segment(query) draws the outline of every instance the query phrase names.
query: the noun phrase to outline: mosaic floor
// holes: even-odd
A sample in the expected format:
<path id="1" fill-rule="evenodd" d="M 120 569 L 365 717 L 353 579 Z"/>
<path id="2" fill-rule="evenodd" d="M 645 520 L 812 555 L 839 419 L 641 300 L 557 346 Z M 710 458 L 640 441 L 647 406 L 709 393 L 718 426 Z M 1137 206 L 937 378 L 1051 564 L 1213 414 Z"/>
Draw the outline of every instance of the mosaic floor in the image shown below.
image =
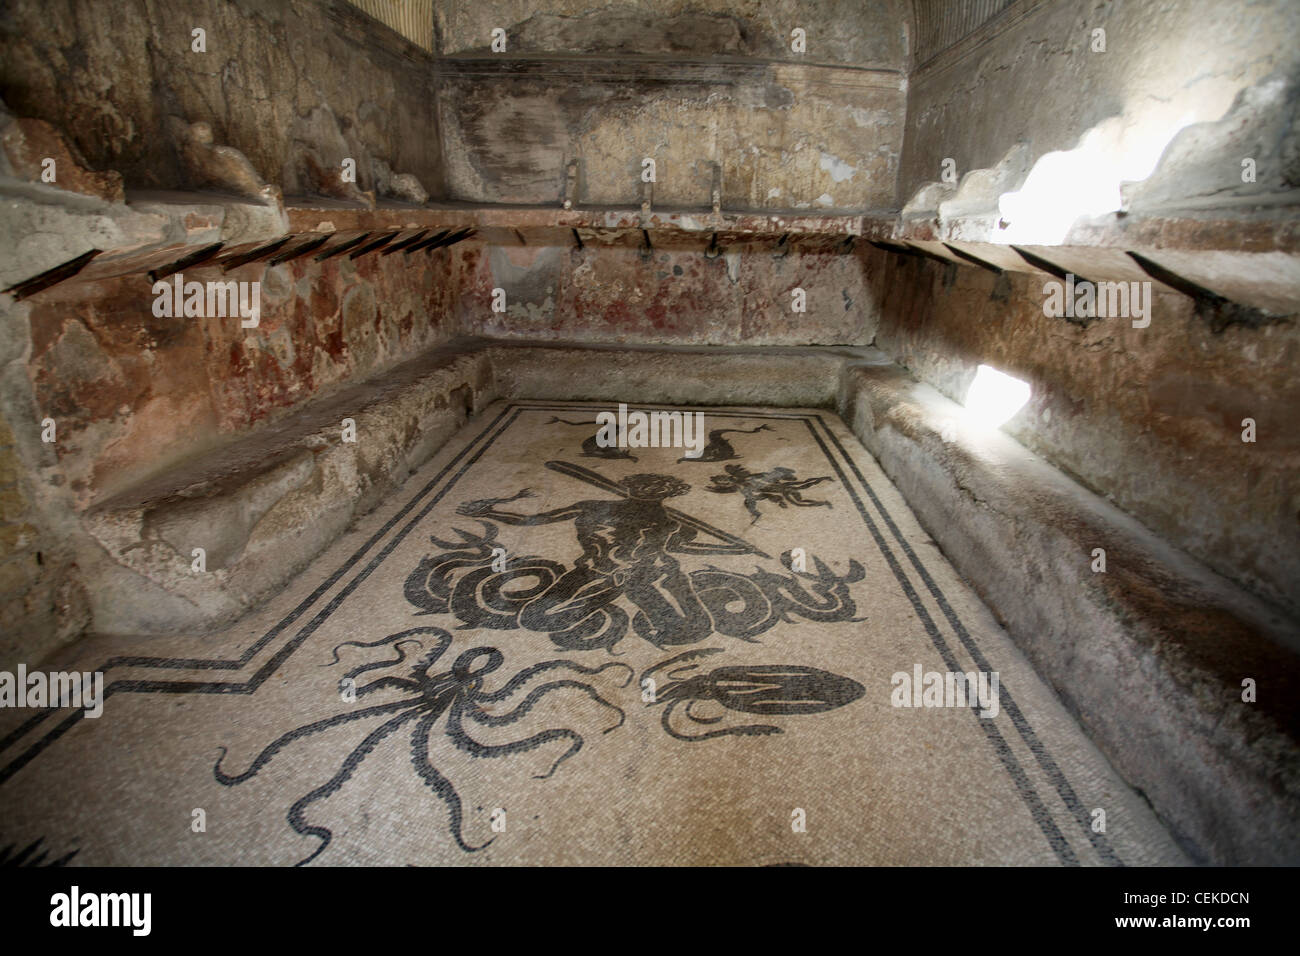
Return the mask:
<path id="1" fill-rule="evenodd" d="M 30 846 L 74 864 L 1170 864 L 1187 862 L 1141 800 L 1123 784 L 915 521 L 902 498 L 835 415 L 810 409 L 703 409 L 704 453 L 690 460 L 681 447 L 601 447 L 595 415 L 609 406 L 518 401 L 494 405 L 260 612 L 218 637 L 90 641 L 46 668 L 103 670 L 109 692 L 101 719 L 83 719 L 80 711 L 5 711 L 0 731 L 0 850 Z M 973 672 L 983 692 L 961 701 L 966 684 L 942 675 Z"/>

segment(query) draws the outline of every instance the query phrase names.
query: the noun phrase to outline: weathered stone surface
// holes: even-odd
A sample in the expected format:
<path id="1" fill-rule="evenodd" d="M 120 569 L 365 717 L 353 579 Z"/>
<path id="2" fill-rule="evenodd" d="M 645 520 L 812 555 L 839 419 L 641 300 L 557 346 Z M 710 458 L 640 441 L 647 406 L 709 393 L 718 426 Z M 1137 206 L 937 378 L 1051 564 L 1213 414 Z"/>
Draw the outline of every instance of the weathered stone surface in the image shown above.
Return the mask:
<path id="1" fill-rule="evenodd" d="M 491 337 L 608 342 L 734 345 L 866 344 L 872 339 L 875 323 L 875 301 L 865 285 L 857 258 L 838 249 L 806 249 L 796 242 L 784 253 L 771 241 L 763 243 L 731 243 L 711 259 L 700 247 L 655 249 L 647 256 L 638 248 L 626 246 L 544 247 L 470 247 L 458 254 L 460 306 L 467 327 Z M 506 312 L 492 311 L 492 289 L 505 290 Z M 795 312 L 794 290 L 804 289 L 804 312 Z"/>
<path id="2" fill-rule="evenodd" d="M 255 199 L 268 198 L 267 185 L 243 153 L 228 146 L 214 145 L 211 127 L 205 121 L 190 123 L 170 115 L 167 119 L 168 131 L 182 162 L 186 182 L 201 189 L 210 189 Z"/>
<path id="3" fill-rule="evenodd" d="M 957 3 L 650 0 L 643 4 L 513 0 L 437 5 L 436 59 L 338 0 L 186 0 L 179 15 L 155 2 L 15 1 L 0 11 L 0 92 L 20 119 L 0 129 L 0 282 L 8 286 L 99 249 L 83 273 L 17 304 L 0 298 L 0 659 L 32 661 L 80 632 L 206 632 L 258 606 L 439 447 L 469 413 L 498 397 L 840 407 L 910 498 L 915 511 L 1110 755 L 1200 858 L 1220 862 L 1296 862 L 1297 765 L 1295 620 L 1300 611 L 1300 443 L 1293 430 L 1300 294 L 1296 112 L 1300 7 L 1264 0 L 1216 30 L 1220 4 Z M 216 243 L 221 250 L 184 268 L 185 280 L 259 282 L 262 320 L 154 316 L 148 274 Z M 1071 322 L 1043 315 L 1043 284 L 1059 269 L 1091 279 L 1147 282 L 1147 268 L 1161 273 L 1146 329 L 1122 319 Z M 1032 400 L 999 434 L 944 442 L 943 430 L 982 362 L 1028 381 Z M 477 232 L 449 250 L 269 263 L 311 233 L 370 243 L 423 230 Z M 58 150 L 61 192 L 39 182 L 39 159 Z M 1047 223 L 1080 196 L 1102 211 Z M 1238 703 L 1244 677 L 1261 681 L 1258 706 Z M 788 48 L 794 26 L 808 30 L 808 54 Z M 1107 574 L 1088 569 L 1093 546 L 1107 549 Z M 494 27 L 507 31 L 507 53 L 487 49 Z M 1229 300 L 1231 322 L 1205 305 L 1216 294 Z M 656 160 L 656 183 L 639 181 L 644 157 Z M 1090 50 L 1093 28 L 1106 29 L 1106 53 Z M 913 384 L 871 342 L 935 390 Z M 58 441 L 40 441 L 43 418 L 56 421 Z M 206 30 L 207 52 L 191 50 L 192 28 Z M 342 440 L 343 419 L 357 424 L 357 443 Z M 934 182 L 951 157 L 958 181 Z M 986 23 L 957 36 L 944 23 Z"/>
<path id="4" fill-rule="evenodd" d="M 841 406 L 843 415 L 905 496 L 944 553 L 979 592 L 1130 784 L 1141 790 L 1194 857 L 1220 864 L 1295 863 L 1300 857 L 1300 720 L 1293 704 L 1300 692 L 1300 633 L 1295 623 L 1198 565 L 1100 498 L 1085 491 L 1002 433 L 959 426 L 961 408 L 886 361 L 848 369 Z M 1243 679 L 1253 678 L 1261 689 L 1256 703 L 1243 702 Z M 1106 572 L 1091 571 L 1096 546 L 1106 549 Z"/>
<path id="5" fill-rule="evenodd" d="M 1215 569 L 1294 611 L 1300 608 L 1300 504 L 1300 442 L 1289 424 L 1300 401 L 1293 370 L 1300 358 L 1300 333 L 1293 321 L 1254 329 L 1234 325 L 1218 333 L 1193 313 L 1191 299 L 1158 291 L 1153 295 L 1149 328 L 1133 328 L 1130 318 L 1100 319 L 1084 327 L 1044 315 L 1043 277 L 997 276 L 976 268 L 958 268 L 871 250 L 864 261 L 879 303 L 875 343 L 921 379 L 955 401 L 962 402 L 981 362 L 1030 383 L 1030 403 L 1004 426 L 1017 439 Z M 1256 421 L 1257 441 L 1242 442 L 1243 419 Z"/>
<path id="6" fill-rule="evenodd" d="M 900 0 L 885 0 L 866 4 L 847 0 L 652 0 L 594 5 L 585 0 L 493 0 L 489 2 L 434 5 L 441 53 L 458 54 L 489 51 L 493 28 L 502 28 L 507 34 L 507 54 L 531 55 L 563 53 L 754 57 L 800 60 L 899 70 L 908 65 L 907 24 L 911 18 L 910 6 Z M 791 50 L 791 31 L 798 26 L 807 32 L 807 52 L 802 55 Z"/>
<path id="7" fill-rule="evenodd" d="M 436 114 L 429 55 L 341 0 L 191 0 L 180 10 L 143 0 L 115 4 L 110 17 L 96 0 L 58 0 L 51 2 L 8 3 L 0 20 L 0 41 L 7 51 L 0 66 L 0 87 L 12 112 L 45 120 L 61 130 L 94 168 L 120 170 L 129 188 L 194 188 L 178 152 L 168 148 L 167 116 L 209 124 L 214 142 L 243 153 L 260 179 L 292 195 L 302 188 L 302 148 L 316 149 L 323 164 L 335 164 L 346 155 L 357 160 L 358 188 L 373 191 L 373 157 L 428 184 L 441 183 Z M 317 126 L 302 124 L 314 112 L 348 118 L 338 146 L 310 139 Z M 191 29 L 205 29 L 206 52 L 193 51 Z"/>
<path id="8" fill-rule="evenodd" d="M 707 238 L 715 231 L 723 241 L 757 237 L 778 238 L 786 234 L 795 239 L 841 239 L 862 234 L 868 227 L 888 233 L 895 225 L 892 217 L 814 212 L 746 212 L 724 211 L 717 215 L 701 210 L 653 210 L 647 215 L 634 207 L 608 208 L 512 207 L 454 204 L 413 209 L 408 206 L 383 205 L 374 210 L 344 207 L 320 199 L 299 198 L 287 206 L 288 232 L 315 231 L 324 220 L 340 231 L 403 228 L 471 229 L 491 242 L 512 242 L 522 235 L 528 244 L 546 245 L 545 236 L 554 239 L 573 235 L 571 230 L 626 233 L 644 228 L 682 238 Z"/>
<path id="9" fill-rule="evenodd" d="M 903 87 L 898 74 L 789 65 L 703 65 L 686 70 L 668 63 L 601 62 L 601 82 L 586 80 L 584 71 L 543 61 L 504 71 L 491 62 L 451 63 L 443 91 L 449 196 L 469 201 L 560 204 L 567 161 L 575 158 L 580 164 L 578 203 L 639 205 L 643 159 L 655 159 L 654 206 L 709 209 L 715 162 L 722 165 L 721 203 L 724 209 L 838 210 L 891 207 L 895 202 L 896 165 L 901 148 Z"/>
<path id="10" fill-rule="evenodd" d="M 127 632 L 215 627 L 254 607 L 445 440 L 470 411 L 499 396 L 730 404 L 839 405 L 949 556 L 976 587 L 1130 781 L 1142 789 L 1192 852 L 1215 862 L 1281 862 L 1300 851 L 1275 835 L 1293 833 L 1299 729 L 1288 703 L 1300 689 L 1300 636 L 1292 623 L 1157 538 L 1119 510 L 1095 497 L 998 432 L 944 434 L 961 410 L 930 388 L 917 385 L 879 351 L 844 349 L 652 349 L 472 343 L 430 354 L 369 383 L 312 404 L 271 426 L 132 488 L 86 513 L 86 527 L 101 549 L 82 558 L 100 631 Z M 335 423 L 347 411 L 358 422 L 358 444 L 343 443 Z M 1242 677 L 1260 681 L 1259 705 L 1239 702 Z M 203 575 L 191 571 L 191 547 L 206 547 L 212 563 Z M 1090 572 L 1093 546 L 1107 548 L 1107 573 Z M 1197 745 L 1185 742 L 1189 725 L 1199 732 Z"/>
<path id="11" fill-rule="evenodd" d="M 208 630 L 233 620 L 276 591 L 359 516 L 370 510 L 456 431 L 491 392 L 489 367 L 481 357 L 450 352 L 407 363 L 368 384 L 356 386 L 307 407 L 275 424 L 158 475 L 91 509 L 83 519 L 88 538 L 82 563 L 97 633 L 174 633 L 177 629 Z M 344 441 L 342 419 L 355 423 L 356 442 Z M 194 571 L 194 548 L 204 549 L 205 571 Z"/>
<path id="12" fill-rule="evenodd" d="M 1136 211 L 1210 205 L 1261 204 L 1278 201 L 1295 205 L 1295 192 L 1300 189 L 1300 135 L 1295 126 L 1300 110 L 1300 76 L 1279 72 L 1241 89 L 1222 118 L 1188 126 L 1172 140 L 1152 176 L 1124 188 L 1126 207 Z"/>
<path id="13" fill-rule="evenodd" d="M 52 125 L 37 119 L 8 117 L 0 113 L 0 146 L 3 150 L 8 174 L 30 183 L 45 183 L 46 160 L 53 160 L 53 181 L 49 185 L 113 202 L 123 202 L 124 192 L 121 175 L 111 170 L 101 172 L 91 171 Z"/>
<path id="14" fill-rule="evenodd" d="M 292 133 L 292 158 L 285 163 L 284 179 L 287 191 L 295 195 L 315 195 L 326 196 L 374 208 L 374 179 L 354 169 L 355 179 L 344 178 L 343 171 L 345 161 L 357 162 L 356 150 L 345 136 L 338 119 L 332 111 L 323 106 L 319 106 L 295 117 Z M 378 165 L 372 162 L 369 166 L 374 170 Z"/>
<path id="15" fill-rule="evenodd" d="M 1300 30 L 1295 4 L 1261 3 L 1220 30 L 1203 29 L 1223 8 L 1203 0 L 1159 10 L 1108 9 L 1081 20 L 1073 3 L 1050 0 L 1023 6 L 927 61 L 909 76 L 905 152 L 900 165 L 899 194 L 903 199 L 904 231 L 926 238 L 990 243 L 1120 245 L 1152 257 L 1180 245 L 1196 260 L 1190 279 L 1233 301 L 1284 315 L 1292 312 L 1299 287 L 1292 268 L 1251 260 L 1233 282 L 1207 283 L 1221 268 L 1204 250 L 1236 251 L 1235 229 L 1256 229 L 1269 220 L 1292 221 L 1300 195 L 1300 154 L 1294 132 L 1300 55 L 1287 39 Z M 1200 221 L 1208 217 L 1231 221 L 1226 235 Z M 1090 278 L 1112 279 L 1095 268 Z"/>
<path id="16" fill-rule="evenodd" d="M 57 478 L 57 468 L 50 447 L 41 441 L 42 422 L 33 405 L 25 373 L 25 357 L 30 346 L 26 326 L 26 307 L 0 302 L 0 670 L 11 670 L 18 662 L 35 663 L 52 649 L 79 636 L 89 622 L 89 610 L 70 538 L 73 524 L 60 520 L 61 488 L 46 481 Z"/>
<path id="17" fill-rule="evenodd" d="M 110 203 L 98 198 L 65 192 L 51 200 L 52 190 L 0 176 L 0 234 L 10 237 L 6 256 L 0 258 L 0 285 L 9 287 L 61 266 L 93 249 L 101 252 L 76 278 L 82 281 L 133 274 L 141 275 L 213 243 L 263 242 L 284 234 L 287 221 L 285 210 L 273 194 L 256 201 L 208 194 L 135 194 L 130 203 Z"/>
<path id="18" fill-rule="evenodd" d="M 152 285 L 143 274 L 60 287 L 42 295 L 30 314 L 33 339 L 30 375 L 38 406 L 60 422 L 59 459 L 70 488 L 81 508 L 231 434 L 276 417 L 298 403 L 410 357 L 458 332 L 452 309 L 453 292 L 445 281 L 445 252 L 432 257 L 368 256 L 353 262 L 342 256 L 317 265 L 308 257 L 271 267 L 265 260 L 224 273 L 206 264 L 184 271 L 183 280 L 260 282 L 262 312 L 258 328 L 241 328 L 240 318 L 158 318 L 152 314 Z"/>
<path id="19" fill-rule="evenodd" d="M 992 168 L 1017 144 L 1023 144 L 1034 163 L 1052 151 L 1073 150 L 1088 131 L 1113 118 L 1120 125 L 1119 150 L 1155 160 L 1179 129 L 1192 123 L 1217 121 L 1228 111 L 1239 92 L 1275 74 L 1288 75 L 1300 64 L 1300 52 L 1291 40 L 1300 30 L 1300 8 L 1285 2 L 1253 4 L 1248 15 L 1224 18 L 1222 4 L 1200 0 L 1159 7 L 1114 7 L 1081 15 L 1077 4 L 1051 0 L 1027 7 L 1025 14 L 991 27 L 983 34 L 922 66 L 909 77 L 906 146 L 900 169 L 899 195 L 909 197 L 926 182 L 939 180 L 943 158 L 953 158 L 959 178 L 972 170 Z M 1240 155 L 1220 171 L 1226 185 L 1240 178 Z M 1183 179 L 1181 196 L 1191 196 L 1204 189 L 1204 181 Z M 1094 29 L 1105 29 L 1106 52 L 1092 52 Z M 1122 158 L 1109 153 L 1102 160 Z"/>
<path id="20" fill-rule="evenodd" d="M 851 348 L 665 348 L 598 346 L 559 343 L 547 346 L 490 343 L 489 351 L 499 395 L 516 398 L 602 400 L 613 402 L 669 402 L 680 404 L 830 406 L 835 401 L 842 364 L 861 352 Z"/>
<path id="21" fill-rule="evenodd" d="M 751 523 L 737 495 L 716 495 L 704 486 L 719 464 L 679 461 L 681 448 L 637 448 L 629 462 L 576 458 L 586 431 L 560 422 L 589 420 L 602 404 L 511 401 L 491 404 L 375 513 L 364 518 L 260 613 L 214 636 L 104 639 L 83 646 L 63 667 L 102 668 L 114 694 L 101 721 L 81 721 L 61 739 L 0 709 L 8 766 L 40 754 L 0 789 L 0 807 L 8 832 L 81 834 L 79 864 L 348 865 L 677 864 L 1184 865 L 1188 862 L 1139 795 L 1126 787 L 970 589 L 932 547 L 901 496 L 835 415 L 823 409 L 697 409 L 709 431 L 729 424 L 747 464 L 798 463 L 801 475 L 836 474 L 816 487 L 817 508 L 762 506 L 761 520 Z M 897 566 L 907 553 L 923 553 L 926 577 L 1002 679 L 978 695 L 989 708 L 976 720 L 963 699 L 943 711 L 898 708 L 886 675 L 964 652 L 920 605 Z M 673 474 L 673 551 L 664 551 L 653 504 L 627 509 L 578 478 L 662 489 L 627 477 L 637 471 Z M 609 622 L 577 649 L 567 646 L 583 630 L 519 608 L 557 599 L 576 576 L 589 582 L 566 613 Z M 577 543 L 572 521 L 513 528 L 467 502 L 488 497 L 517 514 L 579 515 Z M 178 812 L 217 806 L 209 838 L 160 823 Z M 510 807 L 527 839 L 488 839 L 494 806 Z M 854 503 L 868 494 L 897 536 L 886 545 Z M 445 702 L 456 741 L 422 737 L 437 704 Z M 506 548 L 511 565 L 499 574 L 475 555 L 479 542 Z M 798 556 L 776 557 L 795 540 L 809 547 L 816 569 L 799 578 Z M 814 826 L 798 834 L 783 819 L 794 796 Z M 413 669 L 435 680 L 425 695 L 404 692 Z M 635 682 L 638 673 L 657 681 L 655 709 Z M 1106 806 L 1108 832 L 1096 833 L 1087 809 Z M 689 718 L 669 701 L 708 696 Z M 707 539 L 743 535 L 727 556 Z M 319 824 L 320 840 L 305 840 L 293 822 Z M 589 464 L 585 472 L 551 467 L 557 457 Z M 450 698 L 460 677 L 482 696 Z M 554 750 L 575 757 L 549 775 Z M 330 796 L 330 807 L 311 806 L 310 791 Z M 719 701 L 746 712 L 728 718 Z M 636 588 L 638 569 L 655 587 Z M 438 780 L 441 802 L 422 777 Z M 429 758 L 412 772 L 411 753 Z"/>
<path id="22" fill-rule="evenodd" d="M 376 191 L 381 196 L 390 197 L 417 205 L 422 205 L 429 199 L 429 193 L 415 176 L 409 173 L 396 173 L 381 160 L 375 160 Z"/>

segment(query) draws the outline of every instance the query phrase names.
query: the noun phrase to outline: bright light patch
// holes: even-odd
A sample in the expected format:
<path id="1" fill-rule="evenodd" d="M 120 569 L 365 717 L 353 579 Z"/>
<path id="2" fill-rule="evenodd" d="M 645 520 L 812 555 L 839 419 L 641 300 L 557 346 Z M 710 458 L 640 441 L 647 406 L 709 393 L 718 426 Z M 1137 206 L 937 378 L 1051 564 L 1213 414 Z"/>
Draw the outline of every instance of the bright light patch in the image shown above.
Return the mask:
<path id="1" fill-rule="evenodd" d="M 1031 395 L 1031 389 L 1029 384 L 999 371 L 989 366 L 981 364 L 968 392 L 965 403 L 968 418 L 975 424 L 988 428 L 997 428 L 1014 416 L 1028 401 Z"/>
<path id="2" fill-rule="evenodd" d="M 999 213 L 1008 227 L 991 231 L 991 242 L 1057 246 L 1064 240 L 1072 224 L 1080 217 L 1102 215 L 1122 208 L 1121 183 L 1141 181 L 1150 176 L 1165 149 L 1177 133 L 1197 119 L 1190 111 L 1178 117 L 1150 118 L 1125 122 L 1115 117 L 1091 129 L 1075 150 L 1046 153 L 1038 160 L 1020 190 L 999 196 Z"/>

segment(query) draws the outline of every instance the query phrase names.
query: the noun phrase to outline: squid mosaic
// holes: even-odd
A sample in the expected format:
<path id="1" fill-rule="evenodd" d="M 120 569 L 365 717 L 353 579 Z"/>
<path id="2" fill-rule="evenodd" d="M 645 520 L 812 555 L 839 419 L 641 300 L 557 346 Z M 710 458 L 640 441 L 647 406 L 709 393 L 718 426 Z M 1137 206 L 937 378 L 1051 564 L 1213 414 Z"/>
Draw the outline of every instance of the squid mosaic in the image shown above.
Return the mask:
<path id="1" fill-rule="evenodd" d="M 642 673 L 638 684 L 649 693 L 651 706 L 662 705 L 661 726 L 673 738 L 686 741 L 701 741 L 729 735 L 750 736 L 784 733 L 781 727 L 770 724 L 747 724 L 727 726 L 692 734 L 674 726 L 674 715 L 680 707 L 683 717 L 692 725 L 709 726 L 722 724 L 728 711 L 765 716 L 816 714 L 842 707 L 863 697 L 866 689 L 857 681 L 819 669 L 800 665 L 772 664 L 725 665 L 706 672 L 685 675 L 699 669 L 699 664 L 690 662 L 706 656 L 723 652 L 722 648 L 703 648 L 684 652 L 660 662 Z M 710 703 L 723 712 L 701 715 L 694 708 Z M 665 686 L 656 684 L 656 676 L 665 671 L 669 681 Z"/>

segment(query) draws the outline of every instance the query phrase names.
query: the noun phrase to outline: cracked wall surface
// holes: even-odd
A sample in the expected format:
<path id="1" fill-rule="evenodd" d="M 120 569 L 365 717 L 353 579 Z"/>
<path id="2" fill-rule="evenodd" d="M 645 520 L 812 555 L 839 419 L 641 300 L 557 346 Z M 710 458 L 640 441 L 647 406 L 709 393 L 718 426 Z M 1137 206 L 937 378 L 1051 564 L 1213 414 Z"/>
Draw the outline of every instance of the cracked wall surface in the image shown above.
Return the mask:
<path id="1" fill-rule="evenodd" d="M 334 178 L 344 157 L 356 159 L 358 186 L 372 190 L 384 179 L 383 168 L 415 176 L 431 193 L 442 183 L 430 55 L 341 0 L 193 0 L 180 9 L 159 0 L 128 0 L 113 4 L 110 18 L 98 0 L 6 3 L 0 15 L 0 84 L 11 111 L 51 122 L 73 142 L 94 169 L 120 171 L 128 187 L 158 189 L 197 188 L 167 128 L 169 117 L 210 124 L 214 141 L 243 152 L 263 181 L 277 185 L 287 195 L 317 192 L 320 180 Z M 206 52 L 193 52 L 192 29 L 206 30 Z"/>
<path id="2" fill-rule="evenodd" d="M 458 334 L 453 306 L 454 292 L 445 281 L 445 254 L 413 264 L 400 256 L 332 260 L 319 265 L 306 258 L 274 267 L 261 263 L 231 270 L 197 267 L 184 271 L 184 281 L 260 281 L 262 314 L 257 329 L 243 329 L 238 318 L 155 318 L 150 283 L 142 276 L 62 286 L 31 305 L 30 384 L 41 412 L 62 423 L 57 455 L 79 509 L 227 437 L 271 421 L 297 405 L 348 382 L 363 379 Z"/>

